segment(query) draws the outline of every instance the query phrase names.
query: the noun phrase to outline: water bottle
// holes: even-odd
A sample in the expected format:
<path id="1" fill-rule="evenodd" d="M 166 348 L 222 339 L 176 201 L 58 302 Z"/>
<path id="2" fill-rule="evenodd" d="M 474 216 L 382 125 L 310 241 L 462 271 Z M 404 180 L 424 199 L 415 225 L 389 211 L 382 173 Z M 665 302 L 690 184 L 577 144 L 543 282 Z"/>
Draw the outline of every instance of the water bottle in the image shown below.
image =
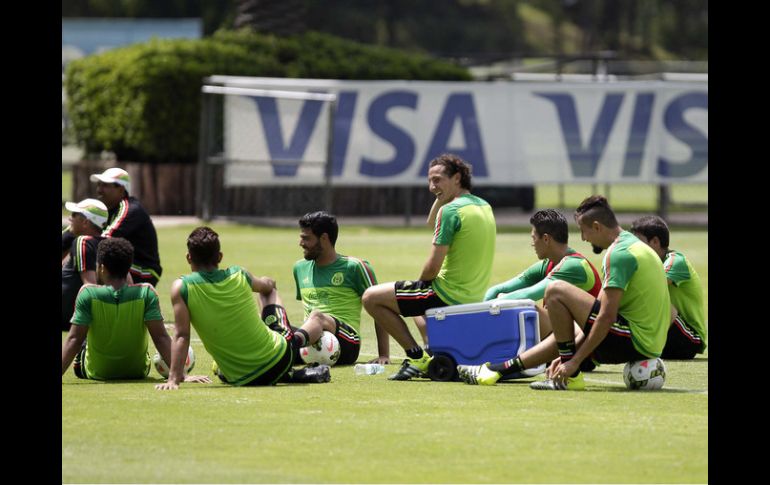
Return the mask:
<path id="1" fill-rule="evenodd" d="M 385 371 L 385 367 L 380 364 L 375 364 L 355 364 L 354 370 L 356 375 L 373 375 L 382 373 Z"/>

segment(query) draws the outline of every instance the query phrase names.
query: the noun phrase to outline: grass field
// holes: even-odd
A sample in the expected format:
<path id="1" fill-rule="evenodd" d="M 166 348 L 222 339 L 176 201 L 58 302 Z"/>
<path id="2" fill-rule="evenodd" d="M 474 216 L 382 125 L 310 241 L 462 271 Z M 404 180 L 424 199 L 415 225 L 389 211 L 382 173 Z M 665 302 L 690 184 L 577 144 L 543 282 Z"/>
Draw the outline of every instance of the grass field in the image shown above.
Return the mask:
<path id="1" fill-rule="evenodd" d="M 658 186 L 649 184 L 614 184 L 610 187 L 604 184 L 593 185 L 589 184 L 568 184 L 561 187 L 561 196 L 559 186 L 551 184 L 538 184 L 535 191 L 535 207 L 541 208 L 552 207 L 550 208 L 562 207 L 574 209 L 587 194 L 597 191 L 608 197 L 612 202 L 614 209 L 620 211 L 656 211 L 658 204 Z M 708 204 L 708 185 L 697 185 L 671 185 L 671 197 L 674 202 L 672 211 L 688 210 L 676 204 Z M 72 169 L 62 169 L 62 202 L 72 200 L 73 186 Z M 62 212 L 65 216 L 70 214 L 62 207 Z"/>
<path id="2" fill-rule="evenodd" d="M 628 392 L 622 384 L 622 365 L 606 365 L 585 376 L 589 389 L 584 393 L 540 393 L 527 388 L 531 378 L 487 388 L 429 381 L 388 382 L 404 354 L 394 342 L 390 343 L 395 361 L 382 376 L 355 376 L 351 367 L 332 368 L 332 383 L 320 385 L 280 385 L 270 388 L 232 388 L 221 384 L 185 385 L 177 392 L 156 392 L 152 386 L 161 379 L 153 370 L 146 381 L 103 383 L 77 380 L 70 369 L 62 378 L 62 482 L 205 483 L 704 483 L 708 482 L 708 360 L 706 354 L 693 361 L 667 361 L 668 377 L 662 392 Z M 225 265 L 240 264 L 258 275 L 274 276 L 293 324 L 302 322 L 302 306 L 295 300 L 291 266 L 301 255 L 297 230 L 218 225 Z M 338 252 L 370 259 L 380 282 L 416 277 L 427 254 L 431 234 L 428 230 L 343 227 L 337 244 Z M 185 260 L 185 240 L 193 226 L 158 229 L 164 275 L 158 286 L 164 318 L 173 320 L 168 291 L 173 278 L 190 271 Z M 534 261 L 528 233 L 505 232 L 498 235 L 493 283 L 507 279 Z M 672 232 L 672 246 L 688 255 L 703 280 L 708 303 L 708 234 L 704 231 Z M 362 362 L 376 354 L 372 319 L 362 313 Z M 193 343 L 197 356 L 196 372 L 210 374 L 211 360 L 194 334 Z M 572 245 L 600 268 L 600 260 L 575 232 L 570 235 Z"/>

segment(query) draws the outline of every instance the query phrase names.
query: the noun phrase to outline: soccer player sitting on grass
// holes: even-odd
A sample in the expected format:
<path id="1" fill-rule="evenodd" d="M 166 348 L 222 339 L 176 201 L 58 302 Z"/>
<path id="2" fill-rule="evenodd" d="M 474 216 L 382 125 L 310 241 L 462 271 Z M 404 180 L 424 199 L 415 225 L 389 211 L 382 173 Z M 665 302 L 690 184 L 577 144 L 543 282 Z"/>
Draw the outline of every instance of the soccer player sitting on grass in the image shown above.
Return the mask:
<path id="1" fill-rule="evenodd" d="M 74 360 L 73 370 L 78 378 L 99 380 L 142 379 L 148 375 L 151 363 L 148 351 L 148 332 L 164 361 L 168 362 L 171 356 L 169 336 L 164 326 L 155 289 L 149 283 L 127 284 L 128 273 L 133 259 L 133 246 L 124 238 L 106 238 L 99 243 L 97 253 L 97 279 L 103 285 L 87 284 L 82 287 L 77 297 L 75 310 L 70 331 L 62 347 L 62 375 Z M 212 382 L 207 376 L 180 376 L 190 382 Z"/>
<path id="2" fill-rule="evenodd" d="M 398 372 L 390 377 L 391 380 L 406 380 L 426 374 L 432 357 L 419 346 L 409 331 L 401 316 L 421 316 L 430 308 L 481 301 L 490 280 L 495 249 L 496 225 L 491 206 L 484 200 L 471 194 L 471 167 L 455 155 L 444 154 L 430 162 L 428 174 L 429 190 L 436 195 L 440 205 L 437 213 L 433 243 L 430 254 L 418 279 L 413 281 L 399 281 L 376 285 L 367 289 L 363 296 L 364 307 L 377 323 L 401 345 L 407 356 Z M 377 343 L 381 353 L 380 359 L 389 355 L 382 355 L 383 346 Z"/>
<path id="3" fill-rule="evenodd" d="M 323 328 L 336 336 L 340 344 L 340 355 L 336 365 L 347 365 L 355 363 L 360 353 L 361 342 L 360 333 L 361 297 L 366 289 L 377 283 L 375 274 L 369 262 L 354 257 L 337 254 L 335 247 L 339 229 L 335 216 L 321 211 L 306 214 L 299 220 L 300 234 L 300 245 L 304 253 L 304 259 L 297 261 L 293 268 L 297 299 L 303 302 L 305 321 L 317 321 Z M 378 344 L 382 344 L 382 340 L 378 338 Z"/>
<path id="4" fill-rule="evenodd" d="M 594 266 L 582 255 L 568 245 L 568 223 L 562 214 L 552 209 L 545 209 L 537 212 L 530 218 L 532 246 L 539 260 L 517 276 L 505 282 L 490 287 L 484 297 L 484 301 L 495 299 L 530 299 L 536 301 L 543 299 L 547 286 L 555 280 L 567 281 L 597 298 L 601 287 L 601 280 Z M 551 330 L 547 314 L 542 307 L 537 307 L 540 318 L 540 336 L 545 337 Z"/>
<path id="5" fill-rule="evenodd" d="M 103 228 L 107 221 L 108 212 L 106 207 L 101 201 L 94 199 L 85 199 L 78 203 L 66 202 L 65 206 L 67 210 L 71 212 L 69 229 L 74 238 L 68 251 L 69 257 L 64 260 L 61 272 L 62 305 L 61 312 L 61 331 L 68 331 L 71 325 L 70 320 L 73 314 L 76 297 L 81 287 L 85 284 L 96 284 L 96 260 L 97 246 L 102 239 L 101 235 Z"/>
<path id="6" fill-rule="evenodd" d="M 645 216 L 633 221 L 630 231 L 654 250 L 663 262 L 671 302 L 677 313 L 670 326 L 665 346 L 661 355 L 663 359 L 689 360 L 694 358 L 696 354 L 704 353 L 707 343 L 707 332 L 705 324 L 703 293 L 700 278 L 691 263 L 681 252 L 669 249 L 669 229 L 664 220 L 657 216 Z"/>
<path id="7" fill-rule="evenodd" d="M 461 379 L 470 384 L 494 385 L 502 376 L 551 362 L 545 381 L 532 382 L 530 388 L 548 390 L 583 390 L 585 385 L 579 364 L 590 355 L 600 363 L 621 363 L 659 357 L 664 346 L 671 316 L 671 304 L 660 259 L 654 251 L 631 233 L 621 228 L 606 198 L 598 195 L 585 198 L 574 214 L 583 238 L 597 248 L 607 249 L 602 266 L 604 282 L 598 298 L 565 281 L 557 280 L 548 284 L 544 300 L 553 330 L 553 334 L 521 354 L 501 363 L 472 366 L 457 366 Z"/>
<path id="8" fill-rule="evenodd" d="M 166 383 L 155 385 L 158 390 L 177 390 L 182 381 L 184 362 L 187 355 L 190 338 L 190 326 L 194 327 L 205 348 L 217 365 L 217 374 L 223 382 L 238 386 L 273 385 L 280 381 L 307 382 L 328 382 L 330 378 L 329 366 L 323 365 L 294 371 L 292 367 L 294 362 L 295 349 L 316 342 L 324 330 L 318 321 L 309 321 L 295 331 L 291 329 L 273 280 L 267 277 L 256 278 L 246 269 L 235 265 L 219 270 L 222 255 L 218 234 L 209 227 L 197 227 L 187 238 L 187 260 L 193 272 L 174 281 L 171 288 L 171 299 L 175 317 L 175 333 L 173 340 L 169 377 Z M 275 317 L 275 330 L 268 327 L 263 321 L 271 316 Z M 261 316 L 252 292 L 257 293 L 262 311 Z"/>

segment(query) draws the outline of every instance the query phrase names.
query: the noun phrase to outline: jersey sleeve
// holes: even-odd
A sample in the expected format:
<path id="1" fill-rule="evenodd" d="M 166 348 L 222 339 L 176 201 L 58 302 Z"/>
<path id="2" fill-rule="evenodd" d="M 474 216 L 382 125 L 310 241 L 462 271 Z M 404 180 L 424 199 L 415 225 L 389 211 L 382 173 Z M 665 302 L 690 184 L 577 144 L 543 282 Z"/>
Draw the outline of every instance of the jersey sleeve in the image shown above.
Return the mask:
<path id="1" fill-rule="evenodd" d="M 585 268 L 581 262 L 581 259 L 572 257 L 565 257 L 551 272 L 548 276 L 548 279 L 553 280 L 562 280 L 579 287 L 588 281 Z"/>
<path id="2" fill-rule="evenodd" d="M 541 280 L 534 285 L 519 289 L 513 292 L 501 294 L 499 298 L 511 300 L 526 299 L 530 299 L 534 301 L 538 301 L 543 299 L 547 287 L 551 280 L 549 277 Z"/>
<path id="3" fill-rule="evenodd" d="M 544 269 L 547 264 L 545 260 L 535 263 L 515 277 L 507 281 L 494 286 L 488 289 L 484 298 L 485 301 L 495 298 L 500 294 L 505 293 L 510 293 L 534 285 L 545 278 Z"/>
<path id="4" fill-rule="evenodd" d="M 354 282 L 353 288 L 359 296 L 363 294 L 366 289 L 377 284 L 377 279 L 371 264 L 367 261 L 354 258 L 350 258 L 355 276 L 353 280 Z"/>
<path id="5" fill-rule="evenodd" d="M 690 271 L 683 255 L 674 252 L 670 252 L 667 256 L 666 260 L 664 262 L 664 269 L 666 276 L 674 285 L 678 286 L 682 283 L 688 281 L 691 277 Z"/>
<path id="6" fill-rule="evenodd" d="M 605 255 L 603 265 L 605 277 L 603 288 L 618 288 L 625 291 L 630 280 L 638 267 L 636 259 L 629 251 L 613 251 Z"/>
<path id="7" fill-rule="evenodd" d="M 86 289 L 89 285 L 84 285 L 80 290 L 76 298 L 74 313 L 70 323 L 87 326 L 91 324 L 93 319 L 91 308 L 91 295 Z"/>
<path id="8" fill-rule="evenodd" d="M 450 203 L 441 207 L 437 215 L 434 233 L 433 245 L 451 245 L 455 235 L 461 228 L 461 221 L 456 206 Z"/>
<path id="9" fill-rule="evenodd" d="M 163 320 L 160 308 L 158 295 L 156 289 L 147 283 L 148 290 L 145 299 L 145 305 L 144 320 L 146 321 Z"/>
<path id="10" fill-rule="evenodd" d="M 95 240 L 88 236 L 78 236 L 72 243 L 70 254 L 73 267 L 78 273 L 82 273 L 86 271 L 96 271 L 96 248 L 97 244 Z"/>

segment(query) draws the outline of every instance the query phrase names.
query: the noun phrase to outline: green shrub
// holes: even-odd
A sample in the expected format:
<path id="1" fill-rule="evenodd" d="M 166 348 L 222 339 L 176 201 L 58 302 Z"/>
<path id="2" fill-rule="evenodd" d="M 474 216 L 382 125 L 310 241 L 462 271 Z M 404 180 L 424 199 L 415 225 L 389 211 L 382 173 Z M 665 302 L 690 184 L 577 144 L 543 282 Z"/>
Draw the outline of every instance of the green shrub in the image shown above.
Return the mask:
<path id="1" fill-rule="evenodd" d="M 281 38 L 244 31 L 221 31 L 208 38 L 197 40 L 181 39 L 177 40 L 157 39 L 93 55 L 71 62 L 65 71 L 68 109 L 77 141 L 89 154 L 107 150 L 114 152 L 119 160 L 155 163 L 194 163 L 197 159 L 201 85 L 204 78 L 213 74 L 274 77 L 349 79 L 470 80 L 470 76 L 464 68 L 420 54 L 414 54 L 361 44 L 314 32 L 290 38 Z"/>

